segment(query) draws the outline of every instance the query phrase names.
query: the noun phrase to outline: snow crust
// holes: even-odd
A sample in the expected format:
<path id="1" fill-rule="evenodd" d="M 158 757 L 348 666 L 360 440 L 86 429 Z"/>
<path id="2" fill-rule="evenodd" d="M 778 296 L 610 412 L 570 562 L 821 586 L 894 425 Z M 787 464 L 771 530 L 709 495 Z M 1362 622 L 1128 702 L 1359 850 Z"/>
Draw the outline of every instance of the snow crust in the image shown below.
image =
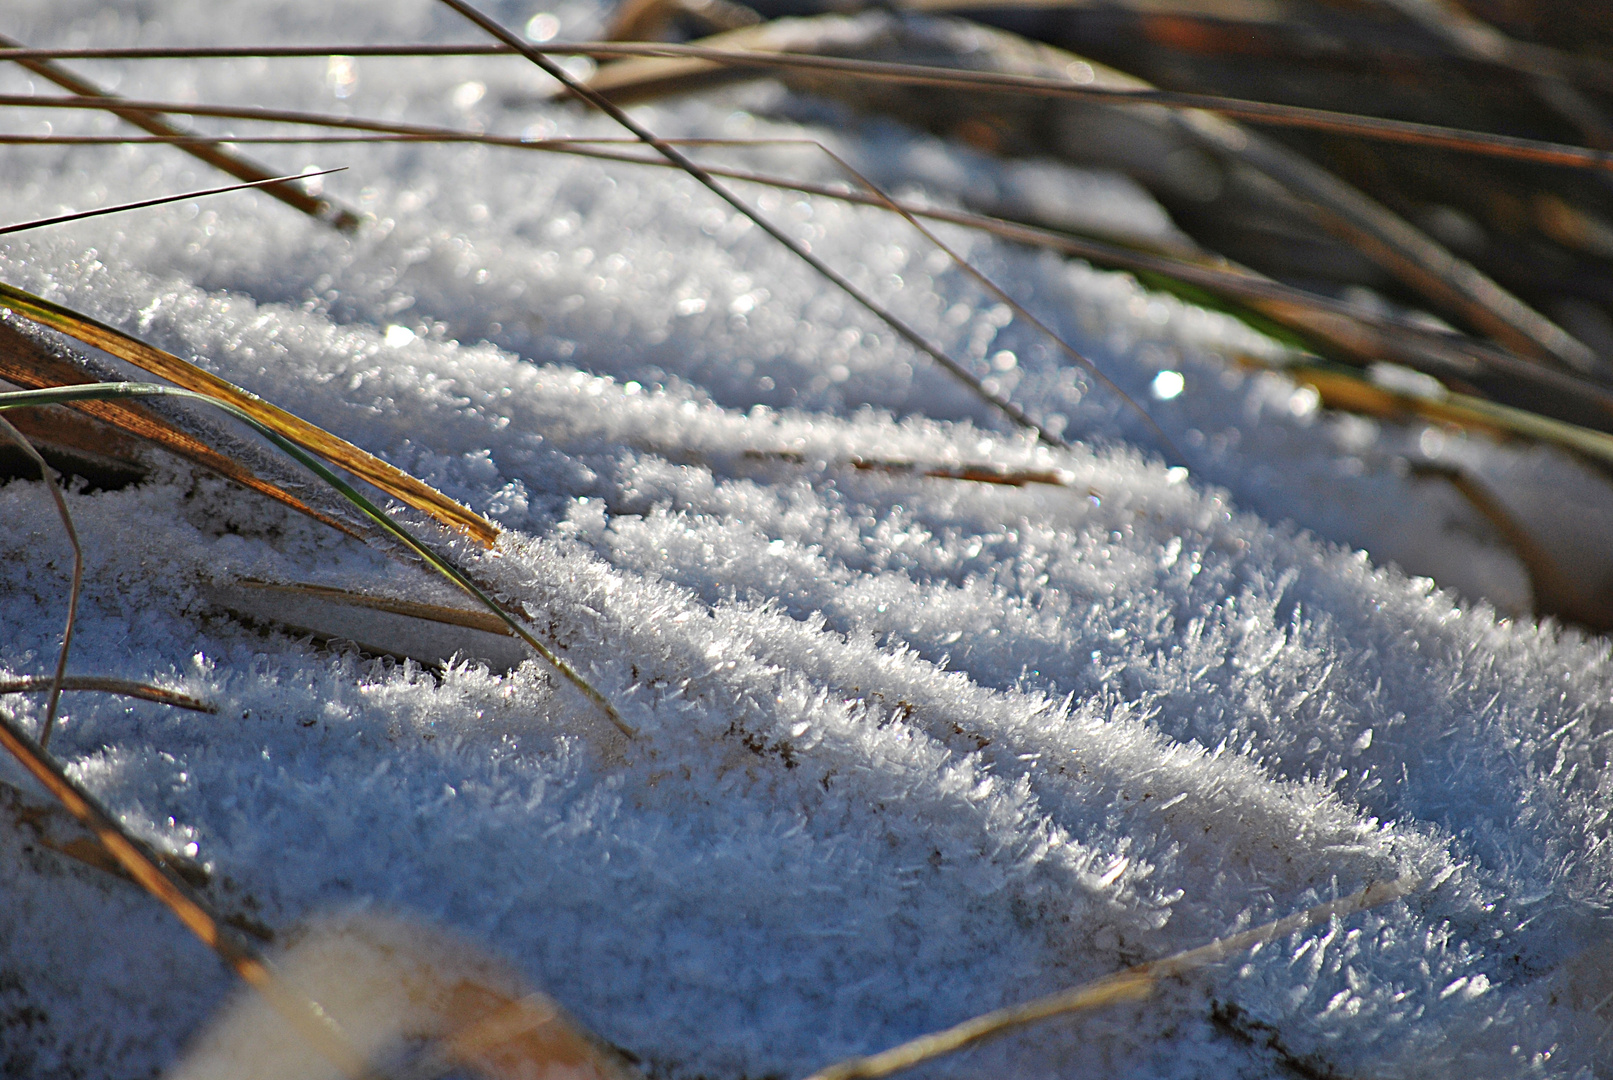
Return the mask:
<path id="1" fill-rule="evenodd" d="M 1068 454 L 1038 448 L 733 214 L 673 175 L 509 150 L 356 146 L 263 152 L 279 164 L 350 165 L 329 187 L 379 219 L 348 240 L 254 194 L 16 236 L 0 250 L 0 274 L 172 349 L 421 476 L 509 529 L 495 553 L 455 552 L 527 610 L 641 734 L 627 743 L 535 659 L 503 678 L 466 664 L 442 673 L 324 651 L 206 614 L 204 586 L 242 576 L 441 596 L 417 571 L 177 467 L 136 488 L 70 497 L 90 566 L 73 670 L 173 684 L 221 706 L 217 717 L 73 694 L 53 751 L 132 828 L 210 868 L 216 897 L 277 928 L 370 908 L 450 928 L 509 961 L 583 1022 L 666 1078 L 788 1076 L 1405 875 L 1426 881 L 1413 897 L 1267 946 L 1133 1007 L 1040 1027 L 933 1067 L 929 1075 L 1102 1076 L 1588 1076 L 1607 1068 L 1610 660 L 1606 643 L 1508 616 L 1530 602 L 1522 569 L 1457 495 L 1404 469 L 1429 432 L 1320 415 L 1280 377 L 1240 374 L 1237 356 L 1281 351 L 1238 321 L 1146 291 L 1129 279 L 953 230 L 945 236 L 1145 403 L 1189 459 L 1167 465 L 1148 428 L 891 217 L 822 199 L 747 191 L 772 216 L 1077 444 Z M 141 894 L 35 848 L 0 828 L 0 1062 L 25 1076 L 149 1076 L 169 1068 L 231 988 L 216 962 Z M 538 133 L 615 133 L 566 106 L 532 104 L 544 83 L 516 61 L 364 61 L 343 73 L 321 62 L 81 66 L 131 96 L 256 101 Z M 828 129 L 777 119 L 782 92 L 762 85 L 639 109 L 658 133 L 816 138 L 859 162 L 930 159 L 908 173 L 936 201 L 1018 197 L 1061 183 L 1100 202 L 1113 230 L 1162 235 L 1169 221 L 1137 188 L 1051 163 L 1005 164 L 880 125 Z M 6 31 L 34 43 L 474 39 L 429 4 L 33 3 L 8 4 Z M 8 676 L 50 669 L 70 559 L 42 489 L 16 482 L 0 490 L 0 666 Z M 167 148 L 6 149 L 0 173 L 12 219 L 200 185 L 212 177 Z M 1613 521 L 1608 485 L 1558 454 L 1451 439 L 1435 450 L 1498 482 L 1523 477 Z M 856 461 L 1057 472 L 1064 483 L 1010 487 L 858 467 Z M 770 147 L 743 160 L 815 179 L 834 175 L 810 150 Z M 564 35 L 589 33 L 597 10 L 559 9 Z M 56 130 L 111 130 L 109 120 L 49 115 Z M 1179 397 L 1149 397 L 1160 370 L 1183 374 Z M 506 2 L 488 10 L 521 25 L 539 9 Z M 5 707 L 37 724 L 41 702 L 11 698 Z"/>

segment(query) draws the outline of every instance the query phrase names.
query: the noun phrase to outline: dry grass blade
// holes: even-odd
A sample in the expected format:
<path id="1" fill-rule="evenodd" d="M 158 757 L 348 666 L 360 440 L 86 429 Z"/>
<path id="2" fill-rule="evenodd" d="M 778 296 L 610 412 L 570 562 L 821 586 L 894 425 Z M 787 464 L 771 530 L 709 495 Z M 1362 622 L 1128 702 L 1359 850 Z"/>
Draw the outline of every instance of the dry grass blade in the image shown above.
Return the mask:
<path id="1" fill-rule="evenodd" d="M 306 178 L 344 171 L 346 166 L 303 174 L 298 174 L 192 191 L 94 209 L 74 212 L 0 227 L 0 235 L 7 235 L 84 219 L 163 205 L 176 202 L 280 183 L 301 177 Z"/>
<path id="2" fill-rule="evenodd" d="M 735 194 L 671 144 L 659 138 L 600 93 L 578 79 L 509 30 L 460 0 L 439 0 L 499 40 L 519 51 L 582 101 L 598 109 L 739 212 L 819 274 L 895 331 L 901 338 L 937 362 L 981 398 L 1052 447 L 1066 448 L 1066 443 L 1007 398 L 989 390 L 961 364 L 840 274 Z"/>
<path id="3" fill-rule="evenodd" d="M 59 681 L 54 678 L 28 677 L 0 680 L 0 695 L 40 692 L 49 690 L 102 692 L 145 700 L 193 711 L 216 714 L 217 706 L 180 692 L 132 681 L 94 676 L 64 676 Z"/>
<path id="4" fill-rule="evenodd" d="M 264 182 L 267 192 L 280 201 L 308 215 L 327 221 L 344 232 L 356 229 L 361 220 L 357 214 L 325 197 L 314 196 L 294 183 L 277 178 L 275 171 L 220 147 L 197 145 L 184 148 L 187 153 L 243 181 Z M 18 64 L 73 93 L 100 101 L 100 107 L 131 124 L 155 135 L 183 135 L 188 133 L 169 121 L 162 113 L 122 102 L 115 94 L 49 60 L 16 58 Z M 23 47 L 21 43 L 0 34 L 0 55 Z"/>
<path id="5" fill-rule="evenodd" d="M 206 405 L 228 413 L 264 437 L 335 490 L 374 524 L 488 609 L 515 634 L 597 706 L 620 732 L 630 738 L 636 734 L 608 699 L 494 599 L 451 559 L 401 527 L 299 442 L 234 403 L 189 390 L 153 384 L 125 383 L 103 383 L 0 394 L 0 411 L 44 404 L 63 404 L 84 400 L 148 397 L 173 397 Z"/>
<path id="6" fill-rule="evenodd" d="M 1425 394 L 1375 382 L 1356 371 L 1304 364 L 1282 368 L 1292 377 L 1315 388 L 1325 406 L 1392 418 L 1415 416 L 1478 431 L 1524 437 L 1554 444 L 1608 465 L 1613 465 L 1613 436 L 1470 395 L 1439 388 Z"/>
<path id="7" fill-rule="evenodd" d="M 74 559 L 65 625 L 56 668 L 49 685 L 49 697 L 39 740 L 42 749 L 47 748 L 53 731 L 65 678 L 65 672 L 75 625 L 83 578 L 83 555 L 78 536 L 64 498 L 49 466 L 29 441 L 5 417 L 0 417 L 0 434 L 18 446 L 39 468 L 42 481 L 50 494 L 73 552 Z"/>
<path id="8" fill-rule="evenodd" d="M 4 709 L 0 709 L 0 744 L 89 830 L 126 873 L 173 912 L 185 926 L 260 994 L 311 1045 L 352 1080 L 367 1080 L 374 1074 L 318 1005 L 283 985 L 257 951 L 215 914 L 208 902 L 161 861 L 144 843 L 130 833 L 37 744 Z"/>
<path id="9" fill-rule="evenodd" d="M 321 456 L 367 482 L 490 548 L 500 531 L 490 522 L 411 476 L 339 438 L 194 365 L 99 322 L 0 281 L 0 302 L 24 317 L 93 346 L 205 398 L 228 403 L 258 424 Z"/>
<path id="10" fill-rule="evenodd" d="M 1074 988 L 982 1015 L 945 1030 L 927 1035 L 874 1055 L 852 1059 L 813 1073 L 807 1080 L 870 1080 L 899 1072 L 1011 1030 L 1053 1017 L 1149 996 L 1160 980 L 1189 973 L 1324 921 L 1340 918 L 1408 895 L 1421 885 L 1416 878 L 1370 884 L 1359 892 L 1165 958 L 1129 968 Z"/>

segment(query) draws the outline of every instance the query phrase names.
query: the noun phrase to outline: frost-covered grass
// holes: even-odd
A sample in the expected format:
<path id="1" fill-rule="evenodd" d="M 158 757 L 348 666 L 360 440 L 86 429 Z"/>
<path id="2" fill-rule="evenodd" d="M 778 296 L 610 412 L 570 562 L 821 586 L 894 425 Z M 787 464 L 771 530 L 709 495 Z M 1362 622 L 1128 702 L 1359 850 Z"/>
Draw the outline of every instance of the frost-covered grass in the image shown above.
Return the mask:
<path id="1" fill-rule="evenodd" d="M 1528 607 L 1527 579 L 1454 493 L 1406 476 L 1396 460 L 1426 433 L 1319 415 L 1277 377 L 1239 375 L 1235 355 L 1278 348 L 1233 320 L 1146 292 L 1129 279 L 960 233 L 947 237 L 1142 399 L 1160 369 L 1183 372 L 1186 391 L 1150 407 L 1192 460 L 1170 470 L 1144 427 L 892 218 L 819 199 L 752 193 L 777 220 L 1079 443 L 1069 454 L 1038 449 L 779 249 L 682 179 L 618 167 L 469 148 L 346 147 L 307 159 L 352 168 L 332 185 L 379 220 L 349 240 L 254 195 L 15 238 L 0 250 L 0 275 L 171 348 L 418 475 L 508 527 L 497 551 L 456 553 L 523 605 L 641 734 L 628 744 L 535 660 L 502 678 L 468 665 L 439 674 L 330 653 L 207 615 L 203 586 L 240 575 L 434 596 L 417 574 L 305 521 L 181 470 L 124 491 L 70 497 L 90 564 L 73 670 L 174 683 L 221 706 L 217 717 L 71 695 L 53 751 L 139 833 L 207 864 L 219 898 L 284 931 L 320 914 L 370 906 L 454 929 L 502 956 L 659 1077 L 786 1077 L 1404 874 L 1430 883 L 1409 899 L 1276 943 L 1137 1006 L 1041 1027 L 935 1067 L 935 1075 L 1267 1076 L 1297 1063 L 1342 1075 L 1578 1075 L 1606 1065 L 1610 660 L 1605 643 L 1512 619 L 1390 567 L 1393 560 L 1513 611 Z M 229 989 L 220 966 L 145 896 L 46 854 L 0 827 L 0 1061 L 19 1075 L 145 1076 L 166 1068 Z M 133 95 L 283 103 L 513 130 L 608 133 L 570 108 L 530 104 L 539 82 L 516 61 L 364 62 L 339 101 L 319 64 L 84 66 Z M 470 39 L 469 31 L 425 3 L 98 6 L 42 1 L 8 6 L 4 30 L 33 43 Z M 0 666 L 9 674 L 47 670 L 59 631 L 69 556 L 41 489 L 16 482 L 0 491 Z M 8 219 L 177 189 L 206 177 L 176 152 L 9 149 L 0 160 Z M 806 131 L 864 162 L 906 154 L 932 199 L 1014 182 L 1011 167 L 881 127 Z M 779 92 L 758 87 L 640 110 L 660 133 L 798 134 L 765 116 Z M 1558 455 L 1475 443 L 1444 447 L 1483 476 L 1518 476 L 1603 514 L 1606 486 Z M 853 459 L 1063 470 L 1070 485 L 1016 488 L 855 469 Z M 1138 192 L 1075 176 L 1141 230 L 1161 220 Z M 824 167 L 798 150 L 754 154 L 799 175 Z M 562 10 L 568 33 L 587 34 L 594 11 Z M 538 10 L 507 2 L 489 9 L 518 24 Z"/>

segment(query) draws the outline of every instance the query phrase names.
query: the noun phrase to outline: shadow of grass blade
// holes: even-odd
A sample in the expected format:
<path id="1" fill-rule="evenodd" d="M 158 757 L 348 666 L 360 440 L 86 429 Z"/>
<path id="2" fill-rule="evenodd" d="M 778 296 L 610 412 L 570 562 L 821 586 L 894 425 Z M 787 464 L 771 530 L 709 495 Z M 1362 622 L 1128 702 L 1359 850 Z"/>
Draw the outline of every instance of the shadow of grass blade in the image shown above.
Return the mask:
<path id="1" fill-rule="evenodd" d="M 623 719 L 613 704 L 575 669 L 540 640 L 451 559 L 401 527 L 303 445 L 235 403 L 184 388 L 142 383 L 102 383 L 0 394 L 0 411 L 44 404 L 64 404 L 84 400 L 148 397 L 175 397 L 222 410 L 253 429 L 337 491 L 366 518 L 484 606 L 511 631 L 590 700 L 620 732 L 630 738 L 637 734 Z"/>
<path id="2" fill-rule="evenodd" d="M 500 532 L 494 524 L 401 470 L 229 382 L 113 328 L 0 281 L 0 302 L 20 315 L 101 350 L 171 382 L 212 403 L 225 403 L 278 442 L 285 440 L 314 453 L 488 548 L 492 546 Z"/>

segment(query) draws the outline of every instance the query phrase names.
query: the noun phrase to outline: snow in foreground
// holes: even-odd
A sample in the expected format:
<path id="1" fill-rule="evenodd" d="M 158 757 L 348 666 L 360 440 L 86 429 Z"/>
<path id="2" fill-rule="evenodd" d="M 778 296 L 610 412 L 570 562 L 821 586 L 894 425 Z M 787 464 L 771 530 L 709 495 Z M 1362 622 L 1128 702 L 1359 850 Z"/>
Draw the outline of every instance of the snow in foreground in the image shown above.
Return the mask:
<path id="1" fill-rule="evenodd" d="M 1036 449 L 760 236 L 681 181 L 656 173 L 472 149 L 337 147 L 317 155 L 380 225 L 349 241 L 251 195 L 13 239 L 0 255 L 0 274 L 180 352 L 415 473 L 508 527 L 498 551 L 459 554 L 527 608 L 641 734 L 627 744 L 534 660 L 504 677 L 467 664 L 443 674 L 332 653 L 208 614 L 208 586 L 244 576 L 442 598 L 418 573 L 189 472 L 71 501 L 90 565 L 73 669 L 178 685 L 221 706 L 216 717 L 76 694 L 52 749 L 138 832 L 205 863 L 219 897 L 279 929 L 366 908 L 447 927 L 510 961 L 596 1031 L 668 1078 L 789 1076 L 1396 877 L 1428 883 L 1410 898 L 1276 943 L 1137 1006 L 1040 1027 L 933 1068 L 933 1075 L 1104 1076 L 1583 1075 L 1608 1065 L 1611 665 L 1605 644 L 1510 619 L 1384 565 L 1392 559 L 1510 609 L 1527 606 L 1527 581 L 1447 494 L 1397 473 L 1394 456 L 1419 434 L 1315 415 L 1280 379 L 1237 375 L 1233 356 L 1277 348 L 1231 320 L 1145 292 L 1128 279 L 959 234 L 968 253 L 1141 397 L 1162 368 L 1184 373 L 1185 393 L 1152 407 L 1195 460 L 1168 470 L 1143 427 L 892 220 L 823 200 L 751 193 L 781 221 L 1081 443 L 1069 454 Z M 144 1076 L 167 1069 L 231 989 L 218 963 L 143 895 L 36 849 L 0 827 L 0 1062 L 19 1076 Z M 512 130 L 607 130 L 568 110 L 531 104 L 536 80 L 514 62 L 374 63 L 339 103 L 320 63 L 124 69 L 122 93 L 286 102 Z M 471 39 L 425 4 L 159 5 L 118 11 L 40 0 L 8 10 L 6 31 L 36 42 Z M 68 554 L 38 486 L 0 487 L 0 664 L 9 675 L 47 671 L 60 627 Z M 163 149 L 10 150 L 0 160 L 9 218 L 181 188 L 206 176 Z M 663 133 L 795 131 L 757 117 L 778 95 L 755 88 L 644 111 Z M 929 154 L 928 193 L 943 200 L 999 167 L 961 151 L 884 131 L 833 135 L 852 155 Z M 1536 451 L 1457 445 L 1472 467 L 1605 495 L 1572 463 Z M 1060 471 L 1067 485 L 1011 487 L 855 468 L 854 459 Z M 1139 191 L 1116 205 L 1146 228 L 1159 212 Z M 817 169 L 795 151 L 768 151 L 779 169 Z M 568 32 L 588 33 L 589 11 L 567 9 Z"/>

